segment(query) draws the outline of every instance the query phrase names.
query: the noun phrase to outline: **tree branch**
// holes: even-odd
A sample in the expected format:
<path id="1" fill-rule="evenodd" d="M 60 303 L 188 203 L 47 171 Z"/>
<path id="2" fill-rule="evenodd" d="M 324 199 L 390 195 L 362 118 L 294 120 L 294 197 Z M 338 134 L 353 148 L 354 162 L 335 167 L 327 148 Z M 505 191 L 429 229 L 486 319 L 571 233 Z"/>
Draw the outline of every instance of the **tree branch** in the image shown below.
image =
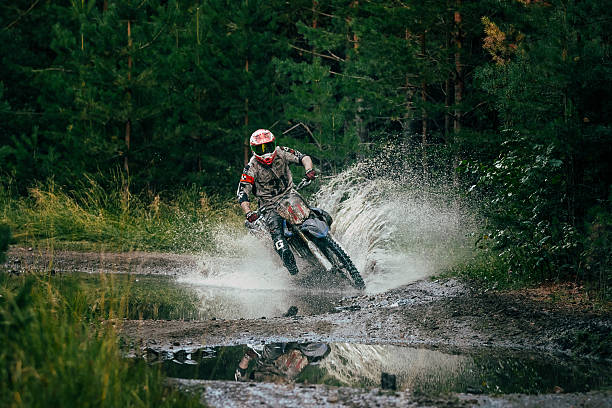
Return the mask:
<path id="1" fill-rule="evenodd" d="M 304 127 L 304 128 L 307 132 L 312 138 L 319 149 L 323 148 L 322 147 L 321 145 L 314 136 L 310 129 L 309 130 L 308 126 L 301 122 L 298 123 L 287 130 L 283 132 L 283 135 L 291 131 L 297 127 L 300 126 Z"/>
<path id="2" fill-rule="evenodd" d="M 336 72 L 331 70 L 329 70 L 329 73 L 333 75 L 335 75 L 347 77 L 355 79 L 361 79 L 370 81 L 374 81 L 374 79 L 367 77 L 350 75 Z"/>
<path id="3" fill-rule="evenodd" d="M 65 72 L 69 73 L 73 73 L 74 71 L 66 69 L 62 67 L 48 67 L 50 68 L 36 69 L 33 68 L 29 70 L 32 72 L 36 72 L 36 73 L 40 72 L 53 71 Z"/>
<path id="4" fill-rule="evenodd" d="M 345 60 L 332 54 L 331 56 L 318 53 L 295 46 L 296 45 L 289 44 L 290 47 L 300 51 L 309 53 L 320 57 L 329 59 L 340 62 L 344 62 Z"/>
<path id="5" fill-rule="evenodd" d="M 138 52 L 139 51 L 152 45 L 166 28 L 166 25 L 164 25 L 153 37 L 151 40 L 137 48 Z"/>
<path id="6" fill-rule="evenodd" d="M 36 0 L 26 11 L 19 15 L 19 17 L 4 28 L 4 30 L 8 30 L 18 23 L 23 17 L 30 13 L 39 2 L 41 0 Z"/>

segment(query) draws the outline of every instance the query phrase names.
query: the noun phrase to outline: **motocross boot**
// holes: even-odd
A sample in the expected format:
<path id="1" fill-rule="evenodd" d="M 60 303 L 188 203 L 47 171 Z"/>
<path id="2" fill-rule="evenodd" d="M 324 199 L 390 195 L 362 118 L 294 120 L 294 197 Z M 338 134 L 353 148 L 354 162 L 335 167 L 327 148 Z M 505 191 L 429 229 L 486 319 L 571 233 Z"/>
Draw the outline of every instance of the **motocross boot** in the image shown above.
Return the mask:
<path id="1" fill-rule="evenodd" d="M 298 273 L 298 269 L 296 263 L 295 258 L 292 252 L 289 248 L 286 239 L 280 239 L 275 242 L 275 248 L 281 259 L 284 265 L 288 270 L 291 275 L 294 275 Z"/>
<path id="2" fill-rule="evenodd" d="M 296 263 L 295 258 L 293 254 L 290 249 L 287 249 L 281 253 L 279 253 L 283 262 L 285 266 L 288 270 L 291 275 L 295 275 L 298 273 L 298 269 Z"/>
<path id="3" fill-rule="evenodd" d="M 280 257 L 284 265 L 292 276 L 298 273 L 298 269 L 296 263 L 295 258 L 284 235 L 282 218 L 275 211 L 271 211 L 266 214 L 266 220 L 274 245 L 276 251 Z"/>

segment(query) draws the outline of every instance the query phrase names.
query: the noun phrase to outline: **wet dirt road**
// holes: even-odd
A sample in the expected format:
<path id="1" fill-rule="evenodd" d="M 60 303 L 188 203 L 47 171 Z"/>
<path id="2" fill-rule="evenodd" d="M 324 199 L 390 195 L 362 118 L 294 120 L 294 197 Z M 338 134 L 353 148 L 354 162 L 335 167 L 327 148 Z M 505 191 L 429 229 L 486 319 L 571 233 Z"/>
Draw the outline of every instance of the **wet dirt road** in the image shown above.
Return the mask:
<path id="1" fill-rule="evenodd" d="M 369 295 L 350 295 L 338 301 L 332 311 L 316 315 L 281 316 L 258 319 L 179 321 L 125 321 L 120 324 L 120 335 L 136 349 L 174 350 L 207 346 L 286 342 L 331 342 L 404 345 L 452 353 L 463 353 L 484 350 L 508 350 L 555 355 L 568 355 L 611 365 L 612 318 L 609 314 L 576 307 L 569 307 L 516 292 L 487 291 L 453 279 L 437 281 L 421 280 L 381 293 Z M 362 389 L 321 385 L 254 383 L 239 383 L 223 381 L 171 380 L 174 385 L 199 394 L 204 402 L 212 406 L 248 406 L 255 404 L 290 406 L 577 406 L 603 407 L 612 406 L 612 391 L 606 390 L 581 393 L 566 393 L 561 389 L 541 395 L 518 394 L 493 396 L 457 393 L 433 398 L 413 395 L 407 391 L 395 392 L 377 389 Z M 197 261 L 187 256 L 169 257 L 162 254 L 135 254 L 113 255 L 63 253 L 54 255 L 54 268 L 66 271 L 84 269 L 153 274 L 174 274 Z M 23 271 L 50 264 L 43 254 L 15 248 L 9 254 L 8 270 Z"/>
<path id="2" fill-rule="evenodd" d="M 320 315 L 247 320 L 173 321 L 128 321 L 123 324 L 122 333 L 143 347 L 169 350 L 209 345 L 251 344 L 277 342 L 336 342 L 407 345 L 453 353 L 462 353 L 487 350 L 510 350 L 555 355 L 576 355 L 596 361 L 607 360 L 610 365 L 610 349 L 605 346 L 610 340 L 612 323 L 609 316 L 589 312 L 559 308 L 549 303 L 528 299 L 518 294 L 478 291 L 454 280 L 437 281 L 419 281 L 378 295 L 349 297 L 338 303 L 337 312 Z M 246 406 L 252 404 L 291 406 L 422 406 L 576 407 L 612 407 L 612 392 L 564 393 L 562 389 L 540 395 L 521 394 L 493 396 L 459 393 L 432 398 L 414 395 L 410 393 L 313 385 L 291 385 L 185 380 L 176 380 L 183 387 L 200 392 L 204 401 L 215 406 Z M 590 345 L 584 338 L 583 333 L 595 334 Z"/>

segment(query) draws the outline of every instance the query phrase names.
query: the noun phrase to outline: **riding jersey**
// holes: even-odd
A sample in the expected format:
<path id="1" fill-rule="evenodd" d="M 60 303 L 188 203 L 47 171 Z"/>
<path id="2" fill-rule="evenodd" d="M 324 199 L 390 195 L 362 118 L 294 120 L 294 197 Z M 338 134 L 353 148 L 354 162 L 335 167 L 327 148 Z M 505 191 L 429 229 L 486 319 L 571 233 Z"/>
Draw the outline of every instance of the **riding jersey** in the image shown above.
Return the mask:
<path id="1" fill-rule="evenodd" d="M 289 166 L 290 163 L 297 164 L 302 164 L 302 159 L 306 156 L 298 151 L 287 147 L 282 147 L 278 146 L 275 151 L 276 156 L 271 165 L 266 165 L 258 161 L 255 156 L 252 156 L 249 162 L 245 167 L 238 186 L 237 195 L 239 203 L 250 201 L 251 194 L 258 198 L 258 206 L 261 208 L 275 204 L 279 199 L 293 188 L 293 181 L 291 172 Z"/>

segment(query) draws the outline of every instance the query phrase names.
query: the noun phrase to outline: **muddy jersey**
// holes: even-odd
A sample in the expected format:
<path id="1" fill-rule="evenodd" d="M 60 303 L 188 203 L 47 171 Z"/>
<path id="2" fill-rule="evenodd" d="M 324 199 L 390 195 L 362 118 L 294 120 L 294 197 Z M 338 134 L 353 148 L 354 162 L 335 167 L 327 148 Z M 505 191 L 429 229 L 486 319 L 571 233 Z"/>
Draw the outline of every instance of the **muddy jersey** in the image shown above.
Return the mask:
<path id="1" fill-rule="evenodd" d="M 286 193 L 290 191 L 293 186 L 293 182 L 289 164 L 300 164 L 305 155 L 293 149 L 285 147 L 277 147 L 275 152 L 276 156 L 271 165 L 265 165 L 256 160 L 255 156 L 252 156 L 249 162 L 245 167 L 238 186 L 237 194 L 239 203 L 250 201 L 250 196 L 253 195 L 258 198 L 258 202 L 259 208 L 272 204 Z"/>

